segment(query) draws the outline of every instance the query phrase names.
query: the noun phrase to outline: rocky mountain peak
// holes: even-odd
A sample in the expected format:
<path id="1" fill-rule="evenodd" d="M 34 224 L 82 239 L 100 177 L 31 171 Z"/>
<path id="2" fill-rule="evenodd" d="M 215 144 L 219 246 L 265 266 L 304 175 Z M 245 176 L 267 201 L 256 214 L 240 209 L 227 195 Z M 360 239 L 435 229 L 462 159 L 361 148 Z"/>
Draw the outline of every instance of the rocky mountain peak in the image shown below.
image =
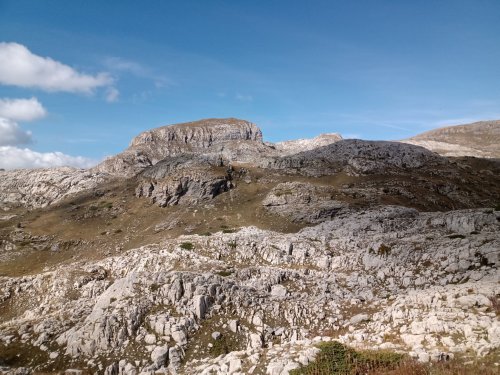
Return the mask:
<path id="1" fill-rule="evenodd" d="M 169 125 L 146 131 L 140 134 L 131 141 L 130 148 L 138 148 L 145 147 L 150 148 L 150 144 L 156 147 L 160 147 L 166 144 L 176 146 L 188 145 L 192 147 L 207 148 L 214 144 L 234 140 L 241 140 L 258 141 L 262 142 L 262 132 L 256 125 L 248 121 L 232 118 L 224 119 L 205 119 L 192 122 Z"/>
<path id="2" fill-rule="evenodd" d="M 134 175 L 146 167 L 153 165 L 167 157 L 171 157 L 189 153 L 221 153 L 224 149 L 224 145 L 231 143 L 246 142 L 255 143 L 257 147 L 262 144 L 262 132 L 256 125 L 248 121 L 232 118 L 224 119 L 205 119 L 196 121 L 165 126 L 146 131 L 135 137 L 125 151 L 104 161 L 94 168 L 98 171 L 110 173 L 116 175 L 129 176 Z"/>

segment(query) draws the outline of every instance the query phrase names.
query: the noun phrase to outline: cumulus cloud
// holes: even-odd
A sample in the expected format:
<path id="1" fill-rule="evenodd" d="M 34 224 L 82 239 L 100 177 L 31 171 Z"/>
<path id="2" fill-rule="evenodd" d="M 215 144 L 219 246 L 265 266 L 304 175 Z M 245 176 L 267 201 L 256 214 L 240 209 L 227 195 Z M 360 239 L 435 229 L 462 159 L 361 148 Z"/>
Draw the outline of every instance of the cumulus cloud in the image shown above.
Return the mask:
<path id="1" fill-rule="evenodd" d="M 108 73 L 101 73 L 93 75 L 81 73 L 69 66 L 54 60 L 48 57 L 44 57 L 34 54 L 27 48 L 21 44 L 0 42 L 0 84 L 24 87 L 37 88 L 51 92 L 59 91 L 77 93 L 92 93 L 96 88 L 101 87 L 109 86 L 114 82 Z"/>
<path id="2" fill-rule="evenodd" d="M 3 118 L 0 117 L 0 146 L 17 145 L 28 144 L 32 142 L 32 134 L 30 131 L 26 131 L 22 130 L 16 122 L 9 119 Z"/>
<path id="3" fill-rule="evenodd" d="M 96 164 L 96 161 L 91 159 L 79 156 L 72 156 L 59 152 L 40 153 L 26 148 L 20 148 L 12 146 L 0 146 L 0 168 L 7 169 L 32 168 L 44 168 L 66 166 L 70 166 L 80 168 L 89 168 Z"/>
<path id="4" fill-rule="evenodd" d="M 0 97 L 0 116 L 14 121 L 32 121 L 43 118 L 47 115 L 47 111 L 42 105 L 36 98 L 33 97 L 29 99 L 10 99 L 6 98 L 2 99 Z"/>

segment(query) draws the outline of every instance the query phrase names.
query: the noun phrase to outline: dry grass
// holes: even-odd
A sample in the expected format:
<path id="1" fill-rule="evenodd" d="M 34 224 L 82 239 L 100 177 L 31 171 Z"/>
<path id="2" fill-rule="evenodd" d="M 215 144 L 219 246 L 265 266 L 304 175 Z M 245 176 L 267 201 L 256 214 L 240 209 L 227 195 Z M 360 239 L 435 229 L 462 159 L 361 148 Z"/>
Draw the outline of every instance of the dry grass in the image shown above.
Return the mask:
<path id="1" fill-rule="evenodd" d="M 500 315 L 500 298 L 496 295 L 492 295 L 494 296 L 490 296 L 489 298 L 492 304 L 492 308 L 496 315 Z"/>

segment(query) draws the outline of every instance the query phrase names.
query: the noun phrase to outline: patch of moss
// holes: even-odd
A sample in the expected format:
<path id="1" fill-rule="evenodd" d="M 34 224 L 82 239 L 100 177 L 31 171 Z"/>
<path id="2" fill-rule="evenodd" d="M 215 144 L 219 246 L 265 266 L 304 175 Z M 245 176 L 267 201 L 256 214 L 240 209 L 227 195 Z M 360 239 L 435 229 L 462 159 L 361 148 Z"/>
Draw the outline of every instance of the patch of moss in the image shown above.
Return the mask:
<path id="1" fill-rule="evenodd" d="M 235 272 L 231 270 L 223 270 L 221 271 L 216 272 L 216 274 L 221 275 L 219 276 L 225 277 L 229 276 Z"/>
<path id="2" fill-rule="evenodd" d="M 180 244 L 180 248 L 186 250 L 192 250 L 194 247 L 193 243 L 189 242 L 183 242 Z"/>

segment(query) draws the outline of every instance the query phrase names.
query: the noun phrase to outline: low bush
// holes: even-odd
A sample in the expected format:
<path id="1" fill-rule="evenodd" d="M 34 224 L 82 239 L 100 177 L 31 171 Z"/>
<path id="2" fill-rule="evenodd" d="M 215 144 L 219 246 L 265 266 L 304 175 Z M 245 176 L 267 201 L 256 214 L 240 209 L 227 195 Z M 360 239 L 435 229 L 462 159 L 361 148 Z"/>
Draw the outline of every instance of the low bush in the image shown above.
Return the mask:
<path id="1" fill-rule="evenodd" d="M 183 242 L 180 244 L 180 248 L 186 250 L 192 250 L 194 247 L 193 243 L 189 242 Z"/>

